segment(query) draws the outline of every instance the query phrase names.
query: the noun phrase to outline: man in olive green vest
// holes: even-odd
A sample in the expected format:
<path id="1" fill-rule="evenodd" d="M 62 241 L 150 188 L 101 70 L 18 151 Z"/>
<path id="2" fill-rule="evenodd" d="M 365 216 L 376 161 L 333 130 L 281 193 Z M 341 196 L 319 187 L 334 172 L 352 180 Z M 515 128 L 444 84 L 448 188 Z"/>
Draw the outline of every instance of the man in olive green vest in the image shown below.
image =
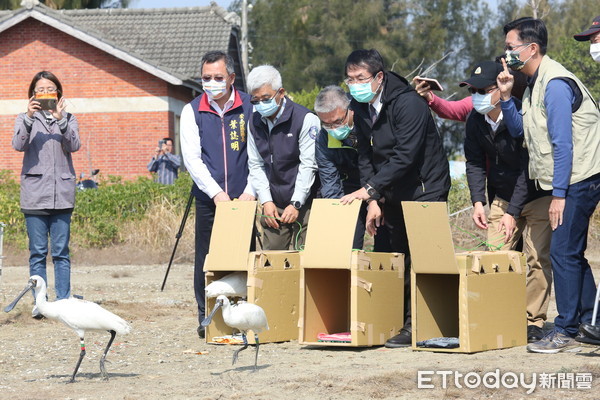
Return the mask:
<path id="1" fill-rule="evenodd" d="M 600 114 L 597 104 L 585 86 L 577 77 L 546 55 L 548 33 L 543 21 L 531 18 L 521 18 L 504 26 L 506 55 L 504 70 L 498 77 L 497 82 L 501 92 L 502 109 L 506 124 L 511 134 L 516 137 L 523 135 L 530 159 L 529 164 L 529 175 L 541 189 L 552 190 L 553 197 L 549 210 L 550 223 L 553 230 L 550 252 L 553 271 L 558 315 L 555 320 L 555 328 L 541 340 L 527 346 L 528 351 L 540 353 L 557 353 L 561 351 L 575 351 L 578 344 L 575 340 L 580 324 L 591 322 L 595 298 L 595 287 L 591 269 L 584 255 L 587 244 L 588 222 L 600 199 Z M 518 112 L 519 104 L 509 95 L 514 81 L 506 66 L 520 71 L 529 77 L 528 86 L 523 96 L 522 109 Z"/>

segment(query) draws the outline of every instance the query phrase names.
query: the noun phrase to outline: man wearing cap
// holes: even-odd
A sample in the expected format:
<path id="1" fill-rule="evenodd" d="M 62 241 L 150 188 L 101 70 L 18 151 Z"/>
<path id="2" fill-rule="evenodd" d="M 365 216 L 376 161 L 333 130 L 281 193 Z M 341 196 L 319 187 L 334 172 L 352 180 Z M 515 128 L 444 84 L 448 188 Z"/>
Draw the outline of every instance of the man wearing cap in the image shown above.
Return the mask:
<path id="1" fill-rule="evenodd" d="M 593 60 L 600 63 L 600 16 L 597 16 L 593 21 L 589 29 L 585 31 L 578 34 L 574 35 L 574 39 L 578 41 L 590 41 L 590 54 Z"/>
<path id="2" fill-rule="evenodd" d="M 470 78 L 459 85 L 468 87 L 475 111 L 470 113 L 466 122 L 466 135 L 464 145 L 466 161 L 466 173 L 473 205 L 473 220 L 478 227 L 487 230 L 487 245 L 494 250 L 506 250 L 515 248 L 522 235 L 524 240 L 524 251 L 527 256 L 528 269 L 527 278 L 527 313 L 528 325 L 527 334 L 528 342 L 535 342 L 543 338 L 543 326 L 547 316 L 552 280 L 552 270 L 549 256 L 551 232 L 548 215 L 551 198 L 549 191 L 537 190 L 527 174 L 528 155 L 521 138 L 512 138 L 504 123 L 500 103 L 500 94 L 496 81 L 498 75 L 503 69 L 502 64 L 492 61 L 484 61 L 475 66 Z M 486 202 L 486 183 L 490 211 L 487 217 L 484 208 Z"/>
<path id="3" fill-rule="evenodd" d="M 580 323 L 590 323 L 594 306 L 596 288 L 590 266 L 585 257 L 589 221 L 600 199 L 600 114 L 597 104 L 583 83 L 573 74 L 546 55 L 548 33 L 542 20 L 530 18 L 522 18 L 507 24 L 504 28 L 507 59 L 503 61 L 504 69 L 499 75 L 497 81 L 501 94 L 503 115 L 511 135 L 524 138 L 529 154 L 529 175 L 541 189 L 553 191 L 549 211 L 550 224 L 553 231 L 550 250 L 558 315 L 555 320 L 554 329 L 541 340 L 527 346 L 528 351 L 539 353 L 557 353 L 563 351 L 574 351 L 578 344 L 575 340 Z M 529 84 L 524 94 L 521 113 L 510 95 L 514 79 L 507 69 L 507 65 L 524 73 L 529 77 Z"/>

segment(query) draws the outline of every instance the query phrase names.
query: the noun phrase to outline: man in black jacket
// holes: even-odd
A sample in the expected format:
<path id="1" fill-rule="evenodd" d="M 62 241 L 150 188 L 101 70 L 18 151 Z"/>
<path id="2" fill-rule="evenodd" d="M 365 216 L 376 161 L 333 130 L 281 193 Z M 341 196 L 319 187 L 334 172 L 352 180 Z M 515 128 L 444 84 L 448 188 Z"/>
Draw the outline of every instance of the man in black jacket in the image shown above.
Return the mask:
<path id="1" fill-rule="evenodd" d="M 329 198 L 338 199 L 361 188 L 358 163 L 357 140 L 353 120 L 354 112 L 349 108 L 351 99 L 340 86 L 331 85 L 324 88 L 317 96 L 315 100 L 314 109 L 321 121 L 322 128 L 316 139 L 315 155 L 321 184 L 320 190 L 322 198 Z M 367 209 L 366 204 L 362 204 L 357 222 L 352 249 L 363 249 Z M 373 251 L 380 252 L 390 252 L 389 235 L 385 227 L 380 227 L 374 242 Z"/>
<path id="2" fill-rule="evenodd" d="M 401 201 L 446 201 L 450 186 L 449 166 L 438 132 L 425 100 L 415 92 L 406 79 L 390 71 L 384 71 L 384 62 L 378 50 L 355 50 L 348 56 L 345 67 L 346 81 L 353 99 L 351 104 L 358 141 L 359 165 L 362 188 L 343 197 L 341 202 L 348 203 L 355 199 L 368 201 L 367 232 L 375 234 L 384 214 L 385 224 L 391 233 L 391 250 L 405 254 L 405 323 L 400 333 L 386 341 L 386 347 L 401 347 L 411 345 L 412 332 L 410 306 L 410 254 L 402 210 Z"/>
<path id="3" fill-rule="evenodd" d="M 503 69 L 501 64 L 493 61 L 484 61 L 475 66 L 470 78 L 459 85 L 468 86 L 473 98 L 474 111 L 470 113 L 466 123 L 466 135 L 464 145 L 467 178 L 473 205 L 473 220 L 478 227 L 487 230 L 488 246 L 494 250 L 514 249 L 522 235 L 524 239 L 524 251 L 527 256 L 528 269 L 527 278 L 527 294 L 528 342 L 535 342 L 542 339 L 543 335 L 542 329 L 547 316 L 552 280 L 552 272 L 550 260 L 550 247 L 551 231 L 548 214 L 551 198 L 550 191 L 536 190 L 534 183 L 528 177 L 527 171 L 528 157 L 527 149 L 523 147 L 523 138 L 512 138 L 502 120 L 502 113 L 499 101 L 500 95 L 496 81 L 497 76 Z M 484 208 L 486 202 L 486 182 L 490 211 L 487 217 Z"/>

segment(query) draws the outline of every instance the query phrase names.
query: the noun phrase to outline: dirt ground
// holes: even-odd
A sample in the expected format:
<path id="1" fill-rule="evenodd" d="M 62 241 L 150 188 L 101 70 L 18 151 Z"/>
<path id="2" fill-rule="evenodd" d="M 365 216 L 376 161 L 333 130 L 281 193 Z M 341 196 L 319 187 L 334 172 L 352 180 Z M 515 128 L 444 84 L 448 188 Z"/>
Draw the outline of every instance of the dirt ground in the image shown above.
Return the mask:
<path id="1" fill-rule="evenodd" d="M 120 265 L 74 266 L 72 272 L 72 292 L 99 303 L 130 322 L 133 329 L 129 335 L 117 337 L 107 358 L 108 381 L 102 381 L 99 371 L 99 359 L 109 337 L 109 333 L 91 332 L 86 337 L 87 355 L 82 363 L 75 383 L 67 384 L 79 354 L 79 342 L 75 333 L 59 322 L 31 319 L 32 296 L 27 295 L 12 312 L 0 314 L 0 396 L 1 400 L 26 399 L 70 399 L 74 400 L 117 399 L 130 400 L 145 399 L 454 399 L 599 399 L 600 348 L 587 346 L 581 352 L 552 355 L 528 354 L 524 347 L 470 354 L 450 354 L 412 351 L 408 349 L 308 347 L 294 342 L 261 345 L 257 371 L 253 368 L 254 348 L 241 352 L 237 365 L 231 366 L 231 359 L 235 346 L 205 344 L 196 335 L 197 322 L 192 287 L 192 265 L 173 265 L 164 293 L 160 291 L 166 265 Z M 536 375 L 536 382 L 541 382 L 540 374 L 545 373 L 558 378 L 553 388 L 537 387 L 529 396 L 524 388 L 487 388 L 483 385 L 470 389 L 459 379 L 460 388 L 455 385 L 456 375 L 451 375 L 444 389 L 441 375 L 428 375 L 434 388 L 418 388 L 418 371 L 457 371 L 463 374 L 472 372 L 481 377 L 497 370 L 502 377 L 507 373 L 523 373 L 527 383 Z M 24 266 L 3 267 L 0 282 L 0 306 L 5 307 L 27 283 L 29 269 Z M 591 389 L 576 388 L 558 389 L 559 382 L 566 384 L 583 375 L 592 377 Z"/>

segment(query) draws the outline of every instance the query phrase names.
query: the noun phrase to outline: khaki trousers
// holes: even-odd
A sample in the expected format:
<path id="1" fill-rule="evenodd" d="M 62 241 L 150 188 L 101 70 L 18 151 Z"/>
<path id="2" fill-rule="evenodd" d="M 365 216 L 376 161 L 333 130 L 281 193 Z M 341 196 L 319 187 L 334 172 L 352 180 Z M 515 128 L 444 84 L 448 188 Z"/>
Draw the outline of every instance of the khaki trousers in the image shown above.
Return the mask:
<path id="1" fill-rule="evenodd" d="M 488 242 L 493 249 L 506 250 L 513 249 L 523 235 L 523 251 L 526 255 L 528 268 L 526 286 L 526 296 L 528 325 L 535 325 L 542 328 L 547 317 L 552 281 L 552 268 L 550 258 L 550 247 L 552 232 L 549 221 L 548 211 L 552 196 L 545 196 L 526 204 L 522 211 L 521 215 L 516 221 L 516 228 L 514 234 L 507 244 L 503 244 L 504 233 L 496 231 L 500 221 L 508 207 L 508 202 L 497 197 L 490 206 L 490 213 L 488 217 Z"/>
<path id="2" fill-rule="evenodd" d="M 263 232 L 263 250 L 298 250 L 302 249 L 305 241 L 307 225 L 310 212 L 309 204 L 302 207 L 299 211 L 299 215 L 295 223 L 285 224 L 278 221 L 279 225 L 279 229 L 275 229 L 268 226 L 265 221 L 265 217 L 260 216 L 260 222 Z M 276 207 L 280 216 L 284 211 L 282 208 Z"/>

